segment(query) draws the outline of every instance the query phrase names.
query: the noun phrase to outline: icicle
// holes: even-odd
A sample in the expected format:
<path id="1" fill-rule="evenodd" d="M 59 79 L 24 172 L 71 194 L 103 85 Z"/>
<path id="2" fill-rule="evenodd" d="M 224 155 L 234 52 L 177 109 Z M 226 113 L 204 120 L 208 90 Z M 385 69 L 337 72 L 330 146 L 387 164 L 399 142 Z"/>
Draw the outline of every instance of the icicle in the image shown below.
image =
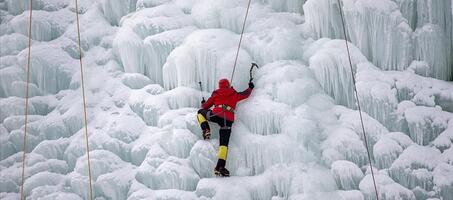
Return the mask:
<path id="1" fill-rule="evenodd" d="M 12 55 L 16 55 L 17 54 L 24 49 L 28 47 L 28 39 L 25 35 L 17 33 L 13 33 L 6 35 L 0 36 L 0 43 L 1 45 L 9 48 L 4 48 L 4 47 L 0 49 L 0 56 Z M 2 61 L 3 63 L 3 59 L 2 57 Z"/>
<path id="2" fill-rule="evenodd" d="M 331 133 L 325 141 L 321 144 L 323 150 L 322 154 L 322 158 L 325 163 L 329 165 L 337 160 L 347 160 L 352 162 L 359 166 L 365 165 L 368 161 L 366 149 L 363 142 L 357 134 L 353 130 L 342 128 L 344 129 L 338 129 Z"/>
<path id="3" fill-rule="evenodd" d="M 144 74 L 143 49 L 143 42 L 140 37 L 136 34 L 129 28 L 121 28 L 116 35 L 113 41 L 113 50 L 119 58 L 122 63 L 124 71 L 130 73 L 139 73 Z"/>
<path id="4" fill-rule="evenodd" d="M 452 59 L 450 55 L 451 48 L 446 41 L 448 41 L 448 37 L 445 33 L 440 27 L 436 25 L 428 24 L 421 27 L 416 30 L 414 35 L 415 39 L 415 53 L 416 59 L 422 60 L 428 63 L 428 65 L 433 66 L 430 72 L 431 76 L 435 78 L 445 80 L 449 80 L 451 76 L 452 68 L 451 70 Z"/>
<path id="5" fill-rule="evenodd" d="M 303 56 L 309 57 L 309 61 L 310 67 L 326 93 L 335 99 L 336 103 L 344 105 L 350 108 L 355 108 L 355 100 L 353 92 L 353 86 L 351 74 L 351 70 L 349 64 L 344 41 L 338 40 L 320 39 L 311 45 L 307 50 L 307 55 Z M 366 58 L 361 54 L 359 50 L 351 45 L 351 56 L 354 72 L 355 70 L 355 65 L 359 63 L 366 62 Z"/>
<path id="6" fill-rule="evenodd" d="M 360 180 L 365 176 L 358 166 L 351 162 L 342 160 L 340 160 L 332 163 L 331 168 L 331 173 L 332 173 L 339 188 L 340 189 L 345 190 L 349 190 L 358 189 Z"/>
<path id="7" fill-rule="evenodd" d="M 337 0 L 308 0 L 303 6 L 303 8 L 305 15 L 306 22 L 307 24 L 315 34 L 315 38 L 321 38 L 325 37 L 334 38 L 344 38 L 344 34 L 342 29 L 340 13 L 339 13 Z"/>
<path id="8" fill-rule="evenodd" d="M 396 116 L 395 117 L 394 111 L 396 110 L 398 103 L 397 95 L 397 91 L 394 87 L 394 82 L 382 72 L 377 68 L 370 63 L 364 63 L 358 65 L 357 79 L 357 84 L 356 84 L 361 105 L 362 110 L 387 127 L 389 127 L 393 130 L 394 125 Z"/>
<path id="9" fill-rule="evenodd" d="M 102 8 L 105 18 L 109 21 L 111 25 L 118 25 L 120 21 L 121 18 L 125 15 L 130 12 L 135 11 L 135 2 L 138 0 L 102 0 L 101 3 Z"/>
<path id="10" fill-rule="evenodd" d="M 412 108 L 407 109 L 404 113 L 409 129 L 409 135 L 414 142 L 421 145 L 427 145 L 432 141 L 443 131 L 447 128 L 448 123 L 449 119 L 453 118 L 453 114 L 443 111 L 437 107 L 436 108 L 420 106 L 417 106 Z"/>
<path id="11" fill-rule="evenodd" d="M 389 0 L 380 1 L 378 5 L 372 0 L 348 0 L 344 2 L 344 9 L 349 38 L 364 54 L 372 63 L 384 70 L 405 70 L 413 59 L 412 52 L 412 30 L 400 13 L 396 4 Z"/>
<path id="12" fill-rule="evenodd" d="M 202 30 L 196 31 L 186 38 L 185 43 L 173 50 L 168 57 L 166 62 L 163 67 L 163 76 L 164 88 L 171 89 L 181 86 L 188 86 L 197 84 L 199 81 L 203 82 L 203 91 L 213 91 L 217 86 L 217 81 L 221 78 L 230 78 L 233 67 L 234 58 L 237 46 L 238 36 L 231 33 L 231 32 L 219 29 L 212 29 L 208 30 Z M 239 53 L 239 58 L 234 79 L 232 84 L 239 89 L 244 88 L 248 80 L 248 72 L 250 64 L 250 57 L 243 49 Z"/>
<path id="13" fill-rule="evenodd" d="M 442 163 L 437 166 L 434 171 L 434 178 L 433 182 L 437 187 L 441 197 L 446 200 L 452 200 L 453 198 L 453 184 L 452 182 L 453 178 L 452 173 L 453 175 L 453 166 L 448 164 Z"/>
<path id="14" fill-rule="evenodd" d="M 382 169 L 389 168 L 393 162 L 393 161 L 397 159 L 399 155 L 403 152 L 403 148 L 396 142 L 393 140 L 386 138 L 381 138 L 373 147 L 373 154 L 376 164 L 377 169 Z"/>
<path id="15" fill-rule="evenodd" d="M 32 48 L 32 53 L 30 71 L 30 82 L 34 84 L 44 93 L 50 93 L 55 94 L 62 90 L 67 89 L 69 86 L 73 76 L 76 73 L 75 62 L 67 53 L 63 51 L 56 45 L 43 45 L 38 48 Z M 27 61 L 27 57 L 28 51 L 23 50 L 19 55 L 19 62 L 21 66 L 26 66 Z"/>
<path id="16" fill-rule="evenodd" d="M 152 79 L 154 83 L 163 84 L 162 75 L 162 68 L 167 59 L 167 58 L 171 51 L 182 43 L 184 38 L 196 29 L 193 26 L 188 28 L 179 29 L 167 31 L 162 33 L 147 37 L 144 41 L 144 45 L 145 51 L 144 56 L 145 70 L 145 74 Z"/>
<path id="17" fill-rule="evenodd" d="M 408 24 L 412 27 L 411 28 L 415 30 L 417 23 L 417 0 L 392 0 L 395 1 L 397 3 L 404 18 L 408 20 Z"/>
<path id="18" fill-rule="evenodd" d="M 396 181 L 402 185 L 410 189 L 417 187 L 417 186 L 429 191 L 432 190 L 433 185 L 432 178 L 432 172 L 437 164 L 439 163 L 440 151 L 435 148 L 415 145 L 412 145 L 405 150 L 393 163 L 390 168 L 389 171 L 390 176 Z"/>
<path id="19" fill-rule="evenodd" d="M 73 18 L 65 17 L 54 17 L 55 15 L 68 16 L 72 15 L 73 13 L 66 9 L 61 9 L 63 10 L 55 11 L 56 13 L 44 11 L 33 11 L 32 36 L 33 40 L 44 41 L 49 41 L 57 38 L 63 34 L 68 26 L 73 20 Z M 30 13 L 26 12 L 12 19 L 9 24 L 14 32 L 22 34 L 28 37 L 29 18 L 29 14 Z"/>
<path id="20" fill-rule="evenodd" d="M 378 191 L 379 199 L 394 199 L 411 200 L 415 199 L 414 193 L 410 190 L 393 181 L 390 177 L 383 173 L 379 173 L 375 175 L 376 181 Z M 366 200 L 371 200 L 376 199 L 376 196 L 371 175 L 372 174 L 367 174 L 364 179 L 362 179 L 359 186 L 360 190 L 364 195 Z"/>

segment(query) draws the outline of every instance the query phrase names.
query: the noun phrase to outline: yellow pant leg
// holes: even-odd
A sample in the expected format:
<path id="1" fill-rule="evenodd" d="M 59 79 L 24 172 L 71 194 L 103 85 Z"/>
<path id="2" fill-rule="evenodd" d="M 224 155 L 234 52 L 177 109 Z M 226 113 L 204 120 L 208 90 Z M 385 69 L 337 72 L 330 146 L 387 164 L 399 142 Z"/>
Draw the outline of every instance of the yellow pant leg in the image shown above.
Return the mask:
<path id="1" fill-rule="evenodd" d="M 198 123 L 201 125 L 202 123 L 206 121 L 206 118 L 201 114 L 197 114 Z"/>
<path id="2" fill-rule="evenodd" d="M 226 146 L 221 145 L 223 146 L 219 146 L 218 158 L 221 159 L 226 160 L 227 157 L 228 147 Z"/>

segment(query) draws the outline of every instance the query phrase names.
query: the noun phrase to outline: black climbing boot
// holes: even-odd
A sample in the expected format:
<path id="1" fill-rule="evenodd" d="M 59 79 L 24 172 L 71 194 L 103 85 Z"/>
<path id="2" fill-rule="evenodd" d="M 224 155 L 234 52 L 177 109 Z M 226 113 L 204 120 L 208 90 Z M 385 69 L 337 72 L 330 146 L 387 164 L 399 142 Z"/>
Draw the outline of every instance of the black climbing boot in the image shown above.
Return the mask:
<path id="1" fill-rule="evenodd" d="M 222 167 L 220 168 L 215 168 L 214 172 L 216 176 L 225 177 L 229 177 L 230 175 L 230 173 L 226 168 Z"/>
<path id="2" fill-rule="evenodd" d="M 210 130 L 208 129 L 204 129 L 203 132 L 203 136 L 204 140 L 209 140 L 211 136 Z"/>

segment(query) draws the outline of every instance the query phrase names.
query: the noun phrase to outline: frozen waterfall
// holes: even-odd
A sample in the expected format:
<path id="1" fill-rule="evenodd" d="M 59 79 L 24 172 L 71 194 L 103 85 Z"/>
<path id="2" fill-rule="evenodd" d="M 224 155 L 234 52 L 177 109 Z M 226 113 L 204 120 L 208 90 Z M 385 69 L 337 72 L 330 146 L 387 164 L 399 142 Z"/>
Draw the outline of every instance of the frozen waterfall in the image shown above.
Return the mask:
<path id="1" fill-rule="evenodd" d="M 93 199 L 130 200 L 152 199 L 161 200 L 321 200 L 328 199 L 351 200 L 371 200 L 376 198 L 368 157 L 370 152 L 379 198 L 383 200 L 453 199 L 453 59 L 452 1 L 443 0 L 252 0 L 239 49 L 238 44 L 248 4 L 248 0 L 79 0 L 76 8 L 75 2 L 66 0 L 32 0 L 31 50 L 28 43 L 29 5 L 27 0 L 0 0 L 0 199 L 10 200 L 19 199 L 22 186 L 26 200 L 59 199 L 76 200 L 89 199 L 89 189 L 93 190 Z M 202 97 L 208 98 L 217 87 L 219 78 L 227 78 L 238 93 L 247 88 L 251 73 L 255 87 L 249 98 L 238 103 L 228 147 L 226 166 L 232 175 L 227 178 L 216 177 L 213 172 L 218 158 L 219 126 L 211 124 L 211 139 L 204 140 L 196 117 Z M 85 91 L 88 139 L 85 135 L 76 11 L 79 16 Z M 27 88 L 29 97 L 27 123 L 25 127 L 25 100 Z M 344 35 L 339 6 L 344 12 L 346 31 Z M 359 116 L 353 79 L 362 111 Z M 30 83 L 26 78 L 30 50 Z M 27 151 L 23 153 L 25 128 L 27 133 Z M 249 72 L 252 61 L 260 66 Z M 233 78 L 236 50 L 239 54 Z M 352 65 L 351 70 L 346 44 L 348 44 Z M 22 168 L 24 172 L 25 184 L 21 184 Z M 92 188 L 88 188 L 91 169 Z M 89 166 L 86 144 L 90 151 Z"/>

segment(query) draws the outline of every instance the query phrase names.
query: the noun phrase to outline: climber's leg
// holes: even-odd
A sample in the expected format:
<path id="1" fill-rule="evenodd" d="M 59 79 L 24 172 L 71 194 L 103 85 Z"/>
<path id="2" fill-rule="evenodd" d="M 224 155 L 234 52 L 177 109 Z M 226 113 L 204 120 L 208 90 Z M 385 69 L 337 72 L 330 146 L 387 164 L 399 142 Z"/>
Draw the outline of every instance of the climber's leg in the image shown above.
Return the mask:
<path id="1" fill-rule="evenodd" d="M 211 110 L 207 109 L 200 109 L 199 111 L 198 109 L 197 119 L 200 126 L 202 130 L 204 140 L 209 139 L 210 139 L 210 135 L 211 137 L 209 122 L 208 124 L 209 117 Z"/>
<path id="2" fill-rule="evenodd" d="M 219 134 L 220 138 L 219 139 L 218 161 L 215 170 L 216 175 L 225 176 L 229 176 L 229 172 L 225 167 L 227 158 L 228 150 L 228 146 L 229 140 L 231 133 L 231 128 L 232 122 L 228 123 L 220 129 Z"/>

